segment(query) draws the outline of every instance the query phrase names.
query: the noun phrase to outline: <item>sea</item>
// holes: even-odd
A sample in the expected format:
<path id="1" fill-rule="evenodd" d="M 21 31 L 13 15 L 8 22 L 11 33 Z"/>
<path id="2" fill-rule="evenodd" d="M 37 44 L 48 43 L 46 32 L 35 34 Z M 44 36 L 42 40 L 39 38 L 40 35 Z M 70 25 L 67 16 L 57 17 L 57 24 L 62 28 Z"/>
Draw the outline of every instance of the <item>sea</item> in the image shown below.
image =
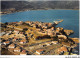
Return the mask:
<path id="1" fill-rule="evenodd" d="M 74 37 L 79 38 L 79 10 L 32 10 L 30 11 L 26 11 L 13 13 L 9 14 L 3 15 L 0 16 L 1 17 L 1 21 L 2 23 L 9 22 L 13 22 L 26 21 L 36 21 L 45 22 L 49 22 L 53 23 L 53 21 L 56 21 L 57 19 L 61 19 L 65 20 L 56 26 L 57 27 L 63 27 L 65 29 L 73 30 L 74 32 L 74 34 L 70 35 L 70 37 Z M 79 43 L 77 48 L 75 48 L 77 52 L 74 51 L 74 53 L 80 54 L 79 53 Z"/>

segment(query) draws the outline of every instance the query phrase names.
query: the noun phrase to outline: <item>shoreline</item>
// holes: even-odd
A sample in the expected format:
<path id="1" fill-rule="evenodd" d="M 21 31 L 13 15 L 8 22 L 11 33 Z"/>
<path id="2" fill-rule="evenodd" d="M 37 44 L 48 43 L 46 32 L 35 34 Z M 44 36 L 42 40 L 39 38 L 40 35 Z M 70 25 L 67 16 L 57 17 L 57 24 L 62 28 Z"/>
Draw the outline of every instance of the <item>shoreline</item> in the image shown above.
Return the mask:
<path id="1" fill-rule="evenodd" d="M 0 13 L 0 16 L 3 15 L 11 14 L 14 13 L 27 11 L 36 11 L 47 10 L 80 10 L 78 9 L 38 9 L 36 10 L 27 10 L 17 11 L 9 13 L 3 14 Z"/>
<path id="2" fill-rule="evenodd" d="M 9 43 L 3 46 L 2 46 L 4 48 L 4 47 L 10 49 L 9 51 L 12 52 L 14 54 L 15 53 L 14 50 L 16 47 L 22 48 L 24 50 L 28 51 L 32 53 L 31 55 L 34 55 L 34 54 L 37 55 L 37 54 L 34 53 L 37 49 L 44 49 L 45 50 L 46 47 L 50 49 L 48 50 L 47 48 L 45 53 L 43 53 L 43 55 L 46 55 L 46 54 L 48 51 L 51 51 L 51 47 L 57 47 L 57 49 L 54 48 L 52 48 L 55 49 L 54 51 L 56 54 L 53 54 L 53 55 L 57 55 L 57 54 L 60 55 L 61 51 L 64 51 L 70 53 L 69 55 L 71 55 L 72 52 L 71 51 L 72 51 L 72 49 L 74 49 L 75 47 L 77 47 L 77 43 L 78 43 L 78 38 L 73 38 L 71 37 L 70 39 L 69 36 L 72 33 L 73 33 L 72 30 L 66 30 L 66 29 L 64 29 L 62 27 L 57 27 L 55 28 L 55 26 L 62 22 L 63 20 L 60 20 L 60 21 L 55 21 L 55 23 L 54 24 L 51 24 L 51 23 L 46 23 L 44 22 L 44 23 L 41 23 L 41 22 L 32 22 L 32 21 L 25 21 L 25 22 L 23 22 L 21 21 L 21 22 L 16 22 L 16 23 L 8 23 L 7 27 L 11 29 L 12 27 L 15 27 L 15 28 L 13 28 L 14 29 L 14 31 L 11 30 L 11 34 L 8 35 L 7 36 L 9 36 L 8 39 L 7 38 L 5 38 L 6 34 L 4 36 L 2 36 L 3 39 L 2 39 L 2 42 L 4 44 L 4 41 L 3 40 L 6 40 L 5 43 L 8 41 L 11 42 L 12 41 L 12 43 Z M 19 41 L 20 41 L 20 39 L 17 40 L 16 41 L 13 41 L 13 39 L 15 39 L 14 37 L 13 39 L 9 39 L 9 37 L 11 37 L 13 35 L 14 36 L 14 34 L 16 35 L 16 34 L 19 35 L 19 36 L 16 36 L 17 39 L 18 37 L 21 38 L 21 40 L 29 41 L 29 42 L 26 42 L 22 45 L 22 44 L 21 45 Z M 9 48 L 9 47 L 11 44 L 14 44 L 14 47 L 16 42 L 16 47 L 13 48 L 13 49 Z M 57 52 L 56 50 L 60 50 L 60 48 L 65 48 L 66 50 L 62 50 Z M 38 24 L 38 25 L 41 24 L 41 28 L 38 26 L 38 28 L 36 27 L 37 26 L 36 23 Z M 14 31 L 16 31 L 16 30 L 19 31 L 20 34 L 17 33 L 14 33 Z M 22 37 L 19 37 L 20 35 L 24 35 L 25 36 L 24 38 L 26 39 L 23 39 L 23 36 Z M 18 29 L 23 29 L 24 30 L 24 33 L 22 33 L 23 31 L 20 30 Z M 17 28 L 16 25 L 15 26 L 13 26 L 14 24 L 18 24 Z M 57 34 L 54 34 L 54 32 L 57 33 L 58 32 L 60 35 Z M 24 29 L 25 27 L 27 27 L 27 30 Z M 45 26 L 47 24 L 47 27 L 42 27 Z M 26 45 L 27 44 L 27 46 L 25 47 L 23 45 Z M 31 37 L 31 34 L 33 35 L 33 37 Z M 34 49 L 31 49 L 32 47 L 34 47 Z M 45 36 L 46 35 L 50 37 L 47 37 Z M 39 44 L 41 47 L 38 47 Z M 6 31 L 7 34 L 7 30 L 3 30 Z M 22 28 L 19 28 L 19 27 L 22 27 Z M 66 31 L 69 31 L 68 33 Z M 43 45 L 46 45 L 46 46 L 43 46 Z M 19 52 L 19 54 L 22 52 Z M 50 53 L 47 53 L 51 55 Z M 43 30 L 40 29 L 42 28 Z M 36 31 L 33 30 L 35 29 Z M 28 36 L 25 35 L 27 34 Z M 25 25 L 23 23 L 25 23 Z M 27 26 L 26 24 L 28 24 Z M 51 24 L 51 26 L 49 24 Z M 52 32 L 54 30 L 54 32 Z M 61 31 L 60 33 L 59 31 Z M 44 34 L 43 32 L 45 32 Z M 52 33 L 50 33 L 51 31 Z M 65 34 L 63 32 L 65 32 Z M 26 36 L 27 38 L 25 38 Z M 60 44 L 60 46 L 58 46 Z M 28 50 L 30 48 L 30 50 Z M 12 51 L 10 51 L 11 49 Z M 63 53 L 62 55 L 64 55 Z M 4 27 L 1 27 L 4 28 Z M 62 39 L 59 39 L 62 38 Z M 38 28 L 40 28 L 38 29 Z M 48 29 L 48 28 L 50 28 Z M 48 40 L 46 41 L 46 40 Z M 44 42 L 44 44 L 43 43 Z M 53 43 L 51 44 L 51 43 Z M 56 44 L 56 46 L 55 45 Z M 28 47 L 30 47 L 28 48 Z M 70 50 L 68 51 L 68 50 Z M 60 52 L 58 53 L 58 52 Z M 74 54 L 76 54 L 74 53 Z M 27 54 L 27 55 L 29 55 Z M 21 23 L 21 24 L 20 23 Z M 44 24 L 44 25 L 43 24 Z M 9 30 L 9 29 L 8 29 Z M 41 30 L 41 31 L 40 31 Z M 33 32 L 32 31 L 33 31 Z M 9 33 L 9 32 L 8 32 Z M 69 35 L 68 35 L 69 34 Z M 36 36 L 35 36 L 36 35 Z M 68 37 L 67 37 L 68 36 Z M 31 38 L 31 39 L 30 39 Z M 41 38 L 41 39 L 40 38 Z M 45 39 L 46 38 L 46 39 Z M 33 41 L 32 41 L 33 40 Z M 66 41 L 67 40 L 67 41 Z M 76 41 L 75 41 L 76 40 Z M 56 41 L 56 42 L 55 42 Z M 66 42 L 65 41 L 66 41 Z M 49 47 L 50 46 L 50 47 Z M 13 52 L 12 51 L 13 51 Z M 77 55 L 77 54 L 76 55 Z"/>

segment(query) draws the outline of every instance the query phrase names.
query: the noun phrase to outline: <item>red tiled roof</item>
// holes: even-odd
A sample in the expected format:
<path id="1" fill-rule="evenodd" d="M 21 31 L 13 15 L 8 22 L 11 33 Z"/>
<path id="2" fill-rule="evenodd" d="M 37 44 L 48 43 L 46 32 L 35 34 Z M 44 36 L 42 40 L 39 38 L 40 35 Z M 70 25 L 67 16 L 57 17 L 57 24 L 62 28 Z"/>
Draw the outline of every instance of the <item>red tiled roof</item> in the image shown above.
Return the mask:
<path id="1" fill-rule="evenodd" d="M 19 42 L 26 42 L 26 40 L 22 40 Z"/>
<path id="2" fill-rule="evenodd" d="M 62 48 L 58 48 L 58 52 L 67 51 L 67 48 L 65 47 L 60 47 Z"/>
<path id="3" fill-rule="evenodd" d="M 13 50 L 20 50 L 20 47 L 17 47 Z"/>
<path id="4" fill-rule="evenodd" d="M 11 46 L 11 47 L 16 45 L 13 44 L 8 45 Z"/>
<path id="5" fill-rule="evenodd" d="M 67 51 L 67 48 L 66 47 L 62 47 L 60 48 L 64 51 Z"/>
<path id="6" fill-rule="evenodd" d="M 10 41 L 6 41 L 5 43 L 10 43 Z"/>
<path id="7" fill-rule="evenodd" d="M 26 50 L 22 50 L 22 52 L 26 52 Z"/>
<path id="8" fill-rule="evenodd" d="M 19 39 L 15 37 L 14 37 L 14 39 Z"/>
<path id="9" fill-rule="evenodd" d="M 25 52 L 20 52 L 20 54 L 28 54 Z"/>
<path id="10" fill-rule="evenodd" d="M 40 50 L 35 50 L 40 53 L 41 52 L 45 50 L 42 49 L 38 49 Z"/>

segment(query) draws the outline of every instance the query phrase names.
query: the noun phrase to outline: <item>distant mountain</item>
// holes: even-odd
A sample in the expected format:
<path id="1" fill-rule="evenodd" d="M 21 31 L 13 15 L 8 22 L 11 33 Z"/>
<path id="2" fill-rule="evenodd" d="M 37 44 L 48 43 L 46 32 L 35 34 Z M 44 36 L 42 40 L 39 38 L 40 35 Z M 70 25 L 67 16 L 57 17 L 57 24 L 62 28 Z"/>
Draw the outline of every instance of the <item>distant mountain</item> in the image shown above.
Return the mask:
<path id="1" fill-rule="evenodd" d="M 21 10 L 28 9 L 29 10 L 30 8 L 30 10 L 43 9 L 79 9 L 79 1 L 1 1 L 1 10 L 3 11 L 7 9 L 14 8 L 17 10 Z"/>
<path id="2" fill-rule="evenodd" d="M 45 2 L 41 1 L 34 2 L 36 1 L 32 2 L 30 2 L 30 5 L 32 5 L 36 8 L 49 8 L 56 9 L 54 8 L 61 9 L 73 9 L 77 8 L 78 10 L 79 6 L 79 2 L 77 1 L 43 1 Z"/>

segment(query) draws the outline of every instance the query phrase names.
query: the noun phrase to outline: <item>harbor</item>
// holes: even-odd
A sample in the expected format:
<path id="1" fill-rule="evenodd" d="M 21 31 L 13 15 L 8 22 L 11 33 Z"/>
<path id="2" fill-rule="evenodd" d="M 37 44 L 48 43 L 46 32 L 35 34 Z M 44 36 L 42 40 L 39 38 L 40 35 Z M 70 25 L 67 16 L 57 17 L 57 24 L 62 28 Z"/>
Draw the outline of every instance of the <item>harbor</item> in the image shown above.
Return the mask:
<path id="1" fill-rule="evenodd" d="M 61 27 L 56 27 L 57 24 L 58 26 L 58 24 L 63 22 L 63 20 L 58 20 L 60 21 L 55 21 L 52 23 L 42 22 L 34 21 L 36 22 L 32 21 L 27 21 L 23 22 L 23 21 L 18 22 L 2 23 L 1 24 L 2 29 L 4 29 L 1 31 L 5 33 L 1 33 L 1 37 L 0 35 L 1 41 L 1 46 L 3 50 L 3 48 L 5 49 L 12 53 L 12 54 L 17 55 L 63 55 L 67 53 L 67 55 L 73 55 L 71 54 L 75 55 L 72 53 L 72 51 L 76 46 L 77 48 L 77 43 L 79 43 L 79 38 L 72 38 L 68 36 L 73 33 L 74 33 L 73 30 L 66 30 L 69 32 L 65 32 L 65 29 Z M 4 27 L 5 26 L 7 27 Z"/>

